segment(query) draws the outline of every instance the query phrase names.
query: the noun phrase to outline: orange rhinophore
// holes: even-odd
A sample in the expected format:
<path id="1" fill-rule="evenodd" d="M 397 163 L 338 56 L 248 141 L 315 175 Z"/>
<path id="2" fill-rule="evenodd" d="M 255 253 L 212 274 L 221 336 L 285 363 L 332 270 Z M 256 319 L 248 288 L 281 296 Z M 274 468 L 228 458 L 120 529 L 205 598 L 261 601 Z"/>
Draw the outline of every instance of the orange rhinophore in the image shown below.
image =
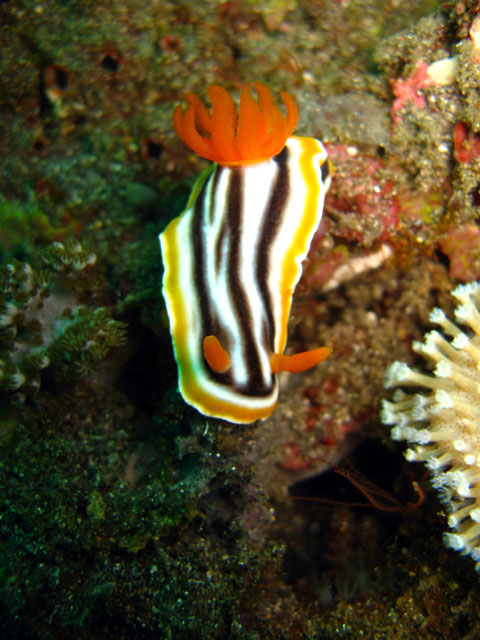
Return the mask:
<path id="1" fill-rule="evenodd" d="M 252 98 L 248 82 L 242 89 L 238 115 L 232 98 L 224 88 L 214 85 L 207 89 L 212 105 L 210 113 L 197 95 L 189 93 L 185 96 L 189 106 L 183 113 L 180 105 L 176 107 L 173 116 L 174 129 L 183 142 L 201 156 L 221 165 L 239 165 L 257 163 L 271 158 L 281 152 L 287 139 L 291 136 L 297 126 L 299 114 L 295 101 L 287 92 L 281 92 L 286 110 L 285 116 L 276 104 L 269 88 L 258 82 L 253 83 L 259 99 Z"/>

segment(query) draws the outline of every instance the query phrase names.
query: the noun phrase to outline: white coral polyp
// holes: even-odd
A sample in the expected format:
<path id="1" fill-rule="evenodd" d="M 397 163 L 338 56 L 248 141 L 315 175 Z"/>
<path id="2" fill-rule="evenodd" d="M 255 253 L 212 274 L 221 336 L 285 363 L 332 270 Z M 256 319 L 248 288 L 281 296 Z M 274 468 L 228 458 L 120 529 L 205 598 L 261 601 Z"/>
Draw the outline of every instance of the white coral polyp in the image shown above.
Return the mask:
<path id="1" fill-rule="evenodd" d="M 415 394 L 397 390 L 391 401 L 383 400 L 381 418 L 384 423 L 392 426 L 392 439 L 408 441 L 411 446 L 406 452 L 406 460 L 424 462 L 432 475 L 432 484 L 440 492 L 440 496 L 449 514 L 448 523 L 455 533 L 444 533 L 444 540 L 447 546 L 470 556 L 477 562 L 476 569 L 480 571 L 480 282 L 458 286 L 451 294 L 460 302 L 455 312 L 456 321 L 466 326 L 465 332 L 449 319 L 441 309 L 432 309 L 430 321 L 440 326 L 444 332 L 433 331 L 426 335 L 424 343 L 415 343 L 415 349 L 428 363 L 433 375 L 414 370 L 404 363 L 394 362 L 386 372 L 385 388 L 412 386 L 423 388 L 423 392 Z"/>

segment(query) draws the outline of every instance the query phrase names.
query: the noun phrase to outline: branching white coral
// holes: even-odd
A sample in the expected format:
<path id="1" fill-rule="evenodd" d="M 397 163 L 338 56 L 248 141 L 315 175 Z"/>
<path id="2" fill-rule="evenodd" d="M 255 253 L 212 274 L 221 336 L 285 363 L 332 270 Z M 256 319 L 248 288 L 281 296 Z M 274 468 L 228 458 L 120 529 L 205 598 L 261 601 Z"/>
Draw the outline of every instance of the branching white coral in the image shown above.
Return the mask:
<path id="1" fill-rule="evenodd" d="M 467 328 L 465 332 L 449 320 L 441 309 L 432 309 L 430 321 L 440 326 L 443 333 L 433 331 L 427 334 L 423 343 L 414 342 L 413 348 L 433 366 L 433 375 L 413 370 L 406 363 L 394 362 L 386 372 L 385 387 L 409 386 L 425 388 L 425 392 L 408 393 L 399 389 L 394 392 L 393 401 L 383 401 L 381 420 L 392 427 L 391 435 L 394 440 L 405 440 L 414 445 L 405 452 L 409 461 L 423 461 L 432 474 L 432 481 L 449 513 L 448 524 L 455 532 L 443 534 L 447 546 L 470 556 L 476 561 L 476 569 L 480 571 L 480 282 L 458 286 L 451 294 L 460 302 L 455 311 L 456 320 Z"/>

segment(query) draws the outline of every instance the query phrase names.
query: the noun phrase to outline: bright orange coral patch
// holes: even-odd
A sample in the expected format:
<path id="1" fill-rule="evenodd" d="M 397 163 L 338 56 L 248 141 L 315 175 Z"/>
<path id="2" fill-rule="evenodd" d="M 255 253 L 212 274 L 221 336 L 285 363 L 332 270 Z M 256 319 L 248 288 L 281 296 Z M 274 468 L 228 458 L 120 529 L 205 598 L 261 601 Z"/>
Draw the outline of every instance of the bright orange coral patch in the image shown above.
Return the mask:
<path id="1" fill-rule="evenodd" d="M 298 123 L 298 108 L 293 98 L 287 92 L 281 92 L 286 111 L 285 117 L 275 102 L 270 89 L 261 83 L 253 82 L 259 99 L 257 101 L 251 96 L 249 83 L 245 84 L 242 90 L 238 115 L 232 98 L 224 88 L 213 84 L 207 89 L 212 105 L 210 113 L 198 96 L 189 92 L 186 96 L 188 106 L 184 113 L 180 105 L 176 107 L 173 116 L 173 126 L 180 139 L 199 155 L 222 165 L 240 165 L 260 162 L 268 159 L 281 152 L 288 137 L 292 135 Z"/>

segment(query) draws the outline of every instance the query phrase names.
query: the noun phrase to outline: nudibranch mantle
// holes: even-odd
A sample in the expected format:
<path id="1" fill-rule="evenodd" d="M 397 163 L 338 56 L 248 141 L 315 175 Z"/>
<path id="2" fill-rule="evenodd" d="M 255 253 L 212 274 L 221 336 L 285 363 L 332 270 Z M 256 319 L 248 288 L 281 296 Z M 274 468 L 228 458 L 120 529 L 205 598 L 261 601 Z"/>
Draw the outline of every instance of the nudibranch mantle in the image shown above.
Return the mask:
<path id="1" fill-rule="evenodd" d="M 325 347 L 294 356 L 282 356 L 287 338 L 287 326 L 293 292 L 302 272 L 302 264 L 322 216 L 324 197 L 330 183 L 329 164 L 324 146 L 317 139 L 291 136 L 287 139 L 280 153 L 259 162 L 225 165 L 213 164 L 201 174 L 194 186 L 185 211 L 171 222 L 159 237 L 165 269 L 163 286 L 175 354 L 179 372 L 179 388 L 185 400 L 204 414 L 237 423 L 247 423 L 267 418 L 277 405 L 278 388 L 275 373 L 282 370 L 298 371 L 313 366 L 328 356 L 331 350 Z"/>

